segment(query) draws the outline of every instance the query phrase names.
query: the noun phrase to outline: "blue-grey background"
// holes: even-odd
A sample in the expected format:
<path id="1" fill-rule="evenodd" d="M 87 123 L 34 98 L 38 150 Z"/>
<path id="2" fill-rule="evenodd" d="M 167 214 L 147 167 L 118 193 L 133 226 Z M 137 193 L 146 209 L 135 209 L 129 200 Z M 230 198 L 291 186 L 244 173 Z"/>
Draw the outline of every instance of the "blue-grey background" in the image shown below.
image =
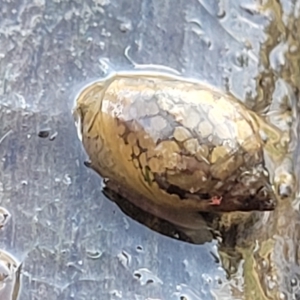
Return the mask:
<path id="1" fill-rule="evenodd" d="M 234 95 L 249 106 L 259 110 L 269 99 L 265 88 L 266 97 L 260 97 L 263 89 L 258 86 L 260 75 L 270 72 L 280 72 L 285 60 L 284 56 L 285 46 L 281 40 L 269 36 L 266 28 L 289 19 L 289 15 L 300 10 L 298 1 L 283 1 L 262 9 L 255 1 L 177 0 L 133 0 L 129 1 L 107 0 L 0 0 L 0 137 L 9 133 L 0 145 L 0 204 L 13 214 L 9 223 L 0 233 L 0 248 L 12 253 L 18 260 L 23 262 L 22 290 L 20 299 L 126 299 L 130 300 L 159 299 L 214 299 L 218 293 L 220 299 L 231 299 L 224 272 L 211 253 L 216 253 L 216 244 L 194 245 L 176 241 L 160 235 L 137 223 L 121 213 L 117 206 L 106 199 L 101 192 L 101 180 L 96 174 L 83 166 L 85 155 L 75 130 L 71 114 L 75 94 L 83 83 L 103 76 L 104 72 L 100 59 L 107 58 L 115 69 L 125 69 L 132 66 L 123 53 L 128 46 L 131 59 L 140 64 L 160 64 L 174 68 L 186 75 L 196 77 Z M 42 129 L 49 129 L 51 134 L 57 135 L 53 141 L 39 138 L 37 133 Z"/>

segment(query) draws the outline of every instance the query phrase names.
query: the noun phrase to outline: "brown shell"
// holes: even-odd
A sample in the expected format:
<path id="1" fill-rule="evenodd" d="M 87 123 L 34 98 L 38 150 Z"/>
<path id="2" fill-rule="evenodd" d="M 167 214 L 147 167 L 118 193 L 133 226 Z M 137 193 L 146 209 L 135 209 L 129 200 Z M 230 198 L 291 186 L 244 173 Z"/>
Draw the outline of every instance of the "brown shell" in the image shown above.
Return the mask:
<path id="1" fill-rule="evenodd" d="M 185 80 L 177 76 L 162 74 L 146 74 L 124 73 L 111 76 L 102 81 L 92 83 L 83 89 L 77 99 L 75 113 L 79 122 L 79 129 L 83 144 L 90 158 L 92 167 L 103 177 L 109 180 L 112 187 L 138 206 L 176 224 L 185 225 L 189 220 L 183 220 L 183 215 L 194 214 L 200 211 L 230 211 L 269 210 L 274 208 L 276 201 L 265 166 L 263 151 L 264 143 L 259 134 L 259 118 L 236 100 L 196 81 Z M 222 200 L 218 202 L 212 201 L 213 196 Z"/>

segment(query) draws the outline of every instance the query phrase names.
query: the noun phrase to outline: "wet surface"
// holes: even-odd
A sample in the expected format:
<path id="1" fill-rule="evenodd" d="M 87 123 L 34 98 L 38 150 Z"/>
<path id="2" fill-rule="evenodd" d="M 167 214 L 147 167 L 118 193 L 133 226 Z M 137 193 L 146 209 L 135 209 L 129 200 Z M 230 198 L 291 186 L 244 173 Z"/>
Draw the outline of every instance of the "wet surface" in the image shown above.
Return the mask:
<path id="1" fill-rule="evenodd" d="M 24 1 L 20 3 L 1 1 L 0 34 L 0 120 L 0 154 L 1 160 L 0 183 L 0 205 L 11 214 L 10 218 L 1 218 L 0 247 L 8 255 L 11 267 L 4 263 L 6 286 L 18 286 L 18 269 L 21 274 L 21 299 L 124 299 L 253 299 L 254 291 L 257 299 L 297 299 L 300 290 L 298 249 L 299 233 L 299 205 L 297 201 L 283 201 L 275 212 L 256 214 L 247 221 L 240 222 L 241 216 L 232 215 L 217 221 L 216 228 L 225 233 L 218 255 L 216 240 L 199 246 L 163 236 L 134 221 L 121 212 L 117 206 L 103 196 L 100 177 L 82 164 L 87 158 L 78 139 L 71 114 L 74 98 L 80 87 L 104 74 L 103 67 L 99 60 L 106 56 L 117 69 L 126 69 L 130 64 L 124 55 L 124 49 L 130 45 L 130 57 L 138 63 L 161 64 L 174 68 L 186 75 L 196 77 L 232 94 L 260 114 L 264 114 L 269 121 L 280 125 L 292 139 L 289 150 L 294 155 L 294 165 L 299 164 L 296 115 L 299 105 L 299 29 L 300 1 L 269 1 L 260 7 L 253 1 L 243 1 L 243 5 L 235 1 L 218 1 L 218 6 L 209 1 L 178 1 L 176 8 L 172 1 L 133 1 L 121 4 L 117 1 Z M 47 138 L 39 138 L 39 133 L 46 130 L 49 134 Z M 5 297 L 13 299 L 12 287 Z M 282 115 L 282 109 L 286 109 L 287 115 Z"/>
<path id="2" fill-rule="evenodd" d="M 179 283 L 186 282 L 190 276 L 183 263 L 186 251 L 193 251 L 192 256 L 207 269 L 207 276 L 212 277 L 224 274 L 220 269 L 217 273 L 209 271 L 209 261 L 214 265 L 214 258 L 210 255 L 211 246 L 201 246 L 203 253 L 198 259 L 199 246 L 191 248 L 182 243 L 177 252 L 181 259 L 170 256 L 170 249 L 177 247 L 176 241 L 160 236 L 130 220 L 121 213 L 116 206 L 102 196 L 99 177 L 83 165 L 85 157 L 79 143 L 73 143 L 76 133 L 71 114 L 69 116 L 69 122 L 59 125 L 63 114 L 53 117 L 51 124 L 57 124 L 56 129 L 59 133 L 54 141 L 38 138 L 38 133 L 41 115 L 20 111 L 20 114 L 3 112 L 11 117 L 9 124 L 15 140 L 5 139 L 2 144 L 3 167 L 2 180 L 3 186 L 2 203 L 13 214 L 1 233 L 2 248 L 12 253 L 23 263 L 22 276 L 22 297 L 32 297 L 52 299 L 70 299 L 74 293 L 80 297 L 91 297 L 96 294 L 108 299 L 114 295 L 122 294 L 126 298 L 131 298 L 134 293 L 151 297 L 169 295 L 176 291 L 176 284 L 169 285 L 175 272 L 179 277 Z M 135 274 L 141 269 L 148 270 L 146 274 L 160 280 L 164 284 L 153 282 L 142 284 Z M 166 273 L 161 260 L 175 263 Z M 20 155 L 15 155 L 10 149 L 20 149 L 25 142 L 27 146 Z M 66 154 L 61 152 L 62 145 L 67 148 L 70 165 L 66 165 Z M 209 294 L 210 284 L 198 294 Z M 22 126 L 21 119 L 33 125 L 29 128 Z M 11 187 L 11 177 L 18 183 Z M 204 280 L 195 278 L 197 283 Z M 22 171 L 16 170 L 16 164 Z M 17 205 L 12 199 L 18 199 Z"/>

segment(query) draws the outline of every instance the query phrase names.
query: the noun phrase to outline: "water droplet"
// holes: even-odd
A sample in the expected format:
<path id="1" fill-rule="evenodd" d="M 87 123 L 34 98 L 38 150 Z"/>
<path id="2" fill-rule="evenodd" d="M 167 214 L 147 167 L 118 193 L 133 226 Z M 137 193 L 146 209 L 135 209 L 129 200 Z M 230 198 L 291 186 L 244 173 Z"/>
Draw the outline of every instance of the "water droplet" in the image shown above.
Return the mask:
<path id="1" fill-rule="evenodd" d="M 139 245 L 136 247 L 136 250 L 140 252 L 143 251 L 143 247 Z"/>
<path id="2" fill-rule="evenodd" d="M 290 282 L 291 286 L 293 287 L 297 286 L 298 282 L 296 278 L 292 278 Z"/>
<path id="3" fill-rule="evenodd" d="M 240 5 L 241 9 L 242 9 L 246 12 L 251 15 L 255 15 L 259 13 L 258 11 L 258 7 L 254 4 L 242 4 Z"/>
<path id="4" fill-rule="evenodd" d="M 198 292 L 190 288 L 185 284 L 181 284 L 179 285 L 176 286 L 177 293 L 176 291 L 173 295 L 177 297 L 181 300 L 201 300 L 202 298 L 198 293 Z"/>
<path id="5" fill-rule="evenodd" d="M 48 137 L 50 133 L 50 129 L 43 129 L 39 131 L 38 136 L 41 138 L 47 138 Z"/>
<path id="6" fill-rule="evenodd" d="M 212 282 L 212 278 L 207 274 L 203 273 L 205 274 L 202 274 L 202 277 L 206 283 L 210 284 Z"/>
<path id="7" fill-rule="evenodd" d="M 117 257 L 122 265 L 126 268 L 128 268 L 131 264 L 132 259 L 130 254 L 125 251 L 122 251 Z"/>
<path id="8" fill-rule="evenodd" d="M 52 134 L 49 138 L 50 141 L 54 141 L 58 134 L 58 132 L 56 132 Z"/>
<path id="9" fill-rule="evenodd" d="M 224 7 L 224 3 L 220 1 L 219 4 L 219 9 L 217 13 L 217 17 L 220 19 L 221 19 L 225 18 L 226 14 L 225 8 Z"/>
<path id="10" fill-rule="evenodd" d="M 218 277 L 219 278 L 216 278 L 217 283 L 218 285 L 222 285 L 223 283 L 222 279 Z"/>
<path id="11" fill-rule="evenodd" d="M 105 48 L 105 42 L 101 41 L 100 40 L 99 45 L 101 50 L 104 50 Z"/>
<path id="12" fill-rule="evenodd" d="M 152 283 L 164 284 L 163 283 L 161 279 L 160 279 L 147 269 L 146 268 L 142 268 L 134 272 L 134 277 L 140 281 L 141 285 L 146 285 Z"/>
<path id="13" fill-rule="evenodd" d="M 118 298 L 122 299 L 122 291 L 114 290 L 113 290 L 109 292 L 110 295 Z"/>
<path id="14" fill-rule="evenodd" d="M 132 23 L 129 21 L 125 21 L 123 22 L 119 25 L 119 28 L 122 33 L 123 32 L 127 32 L 132 30 Z"/>
<path id="15" fill-rule="evenodd" d="M 88 258 L 93 259 L 98 259 L 102 256 L 103 252 L 97 250 L 91 251 L 92 250 L 87 250 L 86 253 Z"/>
<path id="16" fill-rule="evenodd" d="M 111 33 L 104 28 L 103 27 L 100 34 L 105 37 L 110 37 L 111 35 Z"/>
<path id="17" fill-rule="evenodd" d="M 63 179 L 63 183 L 67 185 L 70 185 L 72 182 L 71 178 L 69 174 L 65 174 L 64 178 Z"/>

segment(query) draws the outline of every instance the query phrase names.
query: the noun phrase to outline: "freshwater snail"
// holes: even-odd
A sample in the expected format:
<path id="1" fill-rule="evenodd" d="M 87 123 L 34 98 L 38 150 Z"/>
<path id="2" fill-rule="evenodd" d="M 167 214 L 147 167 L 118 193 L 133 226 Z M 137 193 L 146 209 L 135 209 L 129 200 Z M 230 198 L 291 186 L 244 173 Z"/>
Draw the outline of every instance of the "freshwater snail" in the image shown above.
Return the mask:
<path id="1" fill-rule="evenodd" d="M 293 190 L 291 177 L 278 175 L 275 170 L 286 158 L 287 144 L 281 140 L 282 134 L 279 128 L 267 123 L 262 117 L 247 108 L 238 100 L 194 79 L 186 79 L 181 76 L 162 71 L 134 70 L 113 73 L 101 80 L 93 82 L 82 89 L 76 98 L 76 105 L 73 112 L 81 140 L 90 159 L 90 166 L 105 179 L 106 184 L 140 208 L 174 224 L 190 228 L 196 228 L 198 212 L 230 212 L 234 211 L 273 210 L 280 196 L 277 191 L 282 190 L 290 196 Z M 274 178 L 288 178 L 289 182 L 274 182 Z M 279 189 L 282 184 L 287 188 Z"/>

